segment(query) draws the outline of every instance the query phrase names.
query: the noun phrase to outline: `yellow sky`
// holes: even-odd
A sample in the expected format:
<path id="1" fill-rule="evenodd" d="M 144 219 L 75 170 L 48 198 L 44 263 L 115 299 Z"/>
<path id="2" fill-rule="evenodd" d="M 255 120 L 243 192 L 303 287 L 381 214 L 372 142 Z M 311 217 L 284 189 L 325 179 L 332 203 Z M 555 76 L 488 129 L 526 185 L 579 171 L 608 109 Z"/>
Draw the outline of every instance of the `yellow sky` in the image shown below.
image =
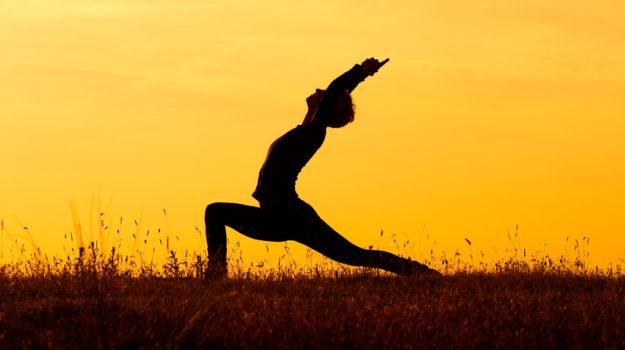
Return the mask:
<path id="1" fill-rule="evenodd" d="M 473 241 L 473 249 L 500 252 L 511 246 L 506 233 L 519 225 L 522 246 L 558 254 L 564 251 L 566 237 L 591 237 L 591 260 L 599 265 L 625 258 L 625 181 L 625 30 L 623 1 L 554 1 L 278 1 L 84 1 L 0 0 L 0 217 L 13 233 L 28 225 L 35 240 L 47 251 L 60 252 L 64 235 L 74 229 L 67 199 L 74 198 L 85 222 L 93 211 L 90 202 L 99 195 L 109 218 L 141 219 L 143 227 L 164 227 L 181 238 L 180 248 L 201 249 L 204 242 L 194 229 L 202 226 L 203 207 L 214 200 L 255 204 L 250 196 L 269 143 L 303 119 L 306 96 L 366 57 L 392 58 L 379 74 L 366 80 L 353 94 L 357 107 L 356 122 L 341 130 L 330 130 L 325 144 L 301 174 L 297 191 L 334 227 L 359 246 L 378 244 L 380 229 L 416 243 L 413 251 L 404 252 L 416 257 L 433 247 L 451 252 L 466 248 L 465 237 Z M 242 241 L 245 254 L 260 255 L 266 247 L 234 233 L 232 239 Z"/>

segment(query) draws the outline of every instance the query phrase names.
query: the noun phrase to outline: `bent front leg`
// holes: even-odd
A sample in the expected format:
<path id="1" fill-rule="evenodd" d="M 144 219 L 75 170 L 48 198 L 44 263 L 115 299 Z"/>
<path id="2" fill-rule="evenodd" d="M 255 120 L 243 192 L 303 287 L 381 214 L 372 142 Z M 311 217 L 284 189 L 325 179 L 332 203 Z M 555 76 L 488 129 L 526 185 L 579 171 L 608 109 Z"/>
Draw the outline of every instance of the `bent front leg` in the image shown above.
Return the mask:
<path id="1" fill-rule="evenodd" d="M 254 239 L 269 241 L 282 241 L 286 240 L 285 232 L 278 227 L 260 208 L 251 206 L 233 203 L 212 203 L 207 206 L 205 213 L 206 234 L 209 262 L 209 268 L 212 272 L 225 274 L 227 272 L 226 255 L 227 249 L 226 226 L 230 227 L 244 235 Z"/>
<path id="2" fill-rule="evenodd" d="M 225 223 L 223 219 L 224 203 L 212 203 L 207 206 L 205 212 L 206 237 L 209 263 L 207 275 L 227 275 L 226 255 L 227 243 Z"/>

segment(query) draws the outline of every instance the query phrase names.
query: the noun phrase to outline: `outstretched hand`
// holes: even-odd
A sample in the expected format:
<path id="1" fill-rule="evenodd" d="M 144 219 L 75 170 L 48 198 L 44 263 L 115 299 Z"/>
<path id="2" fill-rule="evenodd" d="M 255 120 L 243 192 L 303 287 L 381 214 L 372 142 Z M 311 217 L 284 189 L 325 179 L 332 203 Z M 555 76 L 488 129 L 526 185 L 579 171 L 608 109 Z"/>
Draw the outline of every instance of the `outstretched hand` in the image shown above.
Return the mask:
<path id="1" fill-rule="evenodd" d="M 361 67 L 363 71 L 367 76 L 371 76 L 377 72 L 381 67 L 389 61 L 389 58 L 386 59 L 382 61 L 379 61 L 378 59 L 371 57 L 373 58 L 369 58 L 365 59 L 361 64 Z"/>

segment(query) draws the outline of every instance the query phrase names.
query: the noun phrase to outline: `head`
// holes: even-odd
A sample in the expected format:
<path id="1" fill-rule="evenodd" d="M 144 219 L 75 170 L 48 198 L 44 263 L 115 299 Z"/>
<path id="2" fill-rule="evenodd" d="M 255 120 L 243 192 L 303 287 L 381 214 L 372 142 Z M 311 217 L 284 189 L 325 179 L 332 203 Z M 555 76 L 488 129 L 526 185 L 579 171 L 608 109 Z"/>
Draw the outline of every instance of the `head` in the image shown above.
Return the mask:
<path id="1" fill-rule="evenodd" d="M 320 121 L 329 127 L 338 128 L 343 127 L 354 120 L 355 108 L 351 96 L 348 91 L 346 91 L 332 102 L 331 106 L 324 115 L 315 115 L 314 118 L 321 118 Z M 326 90 L 316 89 L 315 93 L 306 98 L 306 102 L 310 111 L 316 111 L 318 106 L 322 99 Z"/>

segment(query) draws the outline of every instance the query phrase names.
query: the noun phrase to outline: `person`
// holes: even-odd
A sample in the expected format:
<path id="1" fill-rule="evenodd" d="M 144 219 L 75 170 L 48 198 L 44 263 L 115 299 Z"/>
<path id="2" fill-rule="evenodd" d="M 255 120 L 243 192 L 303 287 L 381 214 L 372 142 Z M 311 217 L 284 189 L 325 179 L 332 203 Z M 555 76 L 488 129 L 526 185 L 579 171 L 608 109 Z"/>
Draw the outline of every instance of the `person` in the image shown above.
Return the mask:
<path id="1" fill-rule="evenodd" d="M 256 189 L 252 195 L 259 203 L 259 207 L 230 203 L 217 202 L 207 205 L 205 212 L 205 218 L 209 265 L 206 276 L 223 277 L 227 275 L 226 252 L 226 226 L 254 239 L 276 242 L 291 240 L 301 243 L 335 261 L 350 265 L 377 268 L 404 275 L 423 274 L 439 274 L 423 264 L 384 251 L 361 248 L 351 243 L 322 220 L 313 208 L 299 197 L 295 189 L 296 180 L 301 170 L 324 142 L 327 127 L 340 128 L 354 121 L 354 107 L 350 94 L 364 79 L 376 73 L 389 59 L 381 61 L 371 57 L 353 67 L 330 83 L 326 90 L 318 89 L 306 99 L 308 110 L 302 123 L 274 141 L 270 147 L 265 161 L 261 168 Z"/>

